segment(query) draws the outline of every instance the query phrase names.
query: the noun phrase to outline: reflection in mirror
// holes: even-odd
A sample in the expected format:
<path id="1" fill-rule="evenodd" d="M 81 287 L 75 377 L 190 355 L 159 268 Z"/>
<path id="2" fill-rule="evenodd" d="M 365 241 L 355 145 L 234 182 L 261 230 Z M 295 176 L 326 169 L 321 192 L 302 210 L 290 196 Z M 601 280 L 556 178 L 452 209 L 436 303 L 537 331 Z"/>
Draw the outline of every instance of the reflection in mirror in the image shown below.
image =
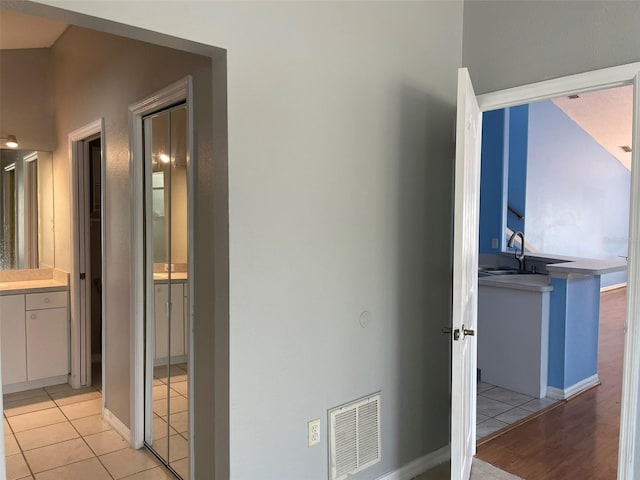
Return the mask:
<path id="1" fill-rule="evenodd" d="M 145 377 L 146 387 L 145 442 L 170 468 L 184 479 L 188 478 L 188 332 L 188 289 L 187 266 L 188 251 L 187 144 L 187 126 L 186 105 L 179 105 L 144 118 L 145 182 L 146 188 L 145 231 L 147 299 L 146 306 L 146 366 Z"/>
<path id="2" fill-rule="evenodd" d="M 54 267 L 53 206 L 53 187 L 52 152 L 6 149 L 0 149 L 0 214 L 2 221 L 2 228 L 0 232 L 0 270 L 50 268 Z"/>

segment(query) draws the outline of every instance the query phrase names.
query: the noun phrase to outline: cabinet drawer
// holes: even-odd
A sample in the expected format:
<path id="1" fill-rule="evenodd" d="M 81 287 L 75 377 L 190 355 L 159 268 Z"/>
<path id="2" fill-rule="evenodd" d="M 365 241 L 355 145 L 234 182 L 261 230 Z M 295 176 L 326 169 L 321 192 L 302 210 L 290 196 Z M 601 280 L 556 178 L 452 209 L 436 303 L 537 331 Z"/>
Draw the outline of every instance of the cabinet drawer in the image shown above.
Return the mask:
<path id="1" fill-rule="evenodd" d="M 67 291 L 60 291 L 58 292 L 34 293 L 25 295 L 26 299 L 26 310 L 31 310 L 66 307 L 67 305 Z"/>

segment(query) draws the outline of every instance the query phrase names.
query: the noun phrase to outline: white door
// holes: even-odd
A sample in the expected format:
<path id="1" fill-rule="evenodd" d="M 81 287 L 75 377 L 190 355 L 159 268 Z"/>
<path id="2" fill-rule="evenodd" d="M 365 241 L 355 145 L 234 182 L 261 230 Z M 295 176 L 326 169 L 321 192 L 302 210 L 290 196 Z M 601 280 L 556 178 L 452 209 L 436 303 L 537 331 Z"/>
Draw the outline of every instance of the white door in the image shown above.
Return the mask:
<path id="1" fill-rule="evenodd" d="M 479 200 L 480 182 L 481 114 L 467 69 L 462 67 L 458 73 L 457 120 L 455 174 L 453 278 L 452 345 L 452 397 L 451 420 L 451 480 L 469 480 L 472 458 L 475 453 L 476 367 L 477 344 L 474 335 L 477 318 L 477 287 Z"/>

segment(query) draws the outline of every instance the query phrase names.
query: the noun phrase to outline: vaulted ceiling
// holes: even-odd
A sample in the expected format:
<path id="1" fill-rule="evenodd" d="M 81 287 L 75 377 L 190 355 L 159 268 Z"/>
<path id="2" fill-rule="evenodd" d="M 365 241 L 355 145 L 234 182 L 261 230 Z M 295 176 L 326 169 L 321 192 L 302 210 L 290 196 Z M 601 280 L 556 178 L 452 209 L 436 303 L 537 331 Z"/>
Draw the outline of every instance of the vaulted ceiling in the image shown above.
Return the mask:
<path id="1" fill-rule="evenodd" d="M 578 98 L 562 97 L 553 100 L 553 102 L 600 144 L 623 164 L 627 169 L 631 169 L 631 152 L 624 151 L 622 147 L 631 147 L 632 135 L 633 100 L 633 85 L 619 87 L 580 94 Z"/>

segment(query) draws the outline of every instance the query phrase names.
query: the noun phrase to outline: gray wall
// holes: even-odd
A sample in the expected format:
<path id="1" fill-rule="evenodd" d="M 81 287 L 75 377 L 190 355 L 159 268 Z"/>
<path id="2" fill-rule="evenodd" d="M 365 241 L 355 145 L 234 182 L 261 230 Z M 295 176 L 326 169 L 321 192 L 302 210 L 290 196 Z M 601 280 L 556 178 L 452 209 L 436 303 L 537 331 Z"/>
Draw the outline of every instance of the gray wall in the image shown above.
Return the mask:
<path id="1" fill-rule="evenodd" d="M 56 267 L 70 271 L 73 246 L 69 244 L 71 228 L 69 206 L 70 178 L 67 134 L 101 117 L 105 119 L 106 178 L 102 179 L 106 190 L 105 221 L 106 242 L 103 247 L 107 260 L 107 274 L 103 288 L 103 300 L 106 305 L 106 333 L 104 353 L 106 360 L 106 406 L 128 427 L 130 419 L 130 201 L 130 182 L 128 105 L 144 98 L 188 74 L 192 74 L 201 107 L 196 106 L 196 115 L 200 115 L 198 138 L 204 145 L 211 145 L 210 92 L 211 59 L 195 55 L 76 27 L 69 27 L 52 48 L 53 94 L 53 122 L 55 130 L 54 166 L 56 225 Z M 210 162 L 210 152 L 204 152 L 204 161 Z"/>
<path id="2" fill-rule="evenodd" d="M 566 75 L 640 61 L 640 1 L 509 1 L 511 2 L 474 0 L 464 2 L 464 22 L 463 65 L 469 68 L 476 93 L 484 93 Z"/>
<path id="3" fill-rule="evenodd" d="M 310 419 L 322 418 L 322 438 L 327 439 L 327 409 L 382 389 L 383 462 L 358 477 L 370 479 L 448 444 L 449 377 L 447 340 L 438 330 L 450 317 L 452 160 L 454 152 L 455 79 L 462 52 L 462 6 L 460 2 L 299 3 L 295 2 L 192 3 L 187 10 L 173 3 L 126 2 L 115 7 L 107 2 L 51 2 L 47 3 L 228 49 L 230 288 L 230 397 L 231 479 L 327 479 L 327 444 L 306 448 L 306 424 Z M 365 309 L 373 314 L 369 328 L 360 327 L 358 318 Z M 124 208 L 127 198 L 120 198 L 118 208 Z"/>
<path id="4" fill-rule="evenodd" d="M 10 134 L 16 135 L 19 144 L 19 148 L 23 150 L 39 150 L 52 151 L 51 94 L 51 56 L 50 49 L 0 50 L 0 106 L 0 135 L 4 137 Z"/>

